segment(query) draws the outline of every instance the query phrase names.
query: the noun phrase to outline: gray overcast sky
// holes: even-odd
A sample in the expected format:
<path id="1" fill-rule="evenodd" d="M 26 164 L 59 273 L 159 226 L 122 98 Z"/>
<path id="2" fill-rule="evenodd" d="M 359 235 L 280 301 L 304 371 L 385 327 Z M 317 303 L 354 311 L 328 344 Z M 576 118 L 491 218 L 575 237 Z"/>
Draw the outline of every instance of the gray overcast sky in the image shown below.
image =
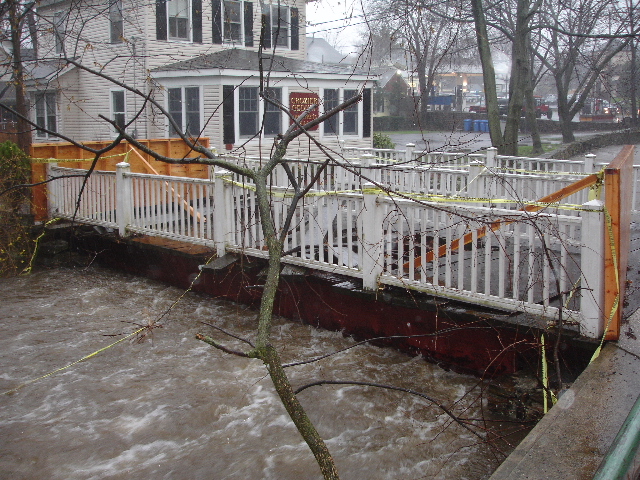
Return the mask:
<path id="1" fill-rule="evenodd" d="M 344 53 L 350 53 L 360 41 L 359 32 L 366 30 L 366 25 L 360 24 L 363 20 L 362 13 L 361 0 L 317 0 L 307 4 L 307 35 L 311 37 L 314 33 L 319 37 L 325 38 L 328 42 L 337 47 Z"/>

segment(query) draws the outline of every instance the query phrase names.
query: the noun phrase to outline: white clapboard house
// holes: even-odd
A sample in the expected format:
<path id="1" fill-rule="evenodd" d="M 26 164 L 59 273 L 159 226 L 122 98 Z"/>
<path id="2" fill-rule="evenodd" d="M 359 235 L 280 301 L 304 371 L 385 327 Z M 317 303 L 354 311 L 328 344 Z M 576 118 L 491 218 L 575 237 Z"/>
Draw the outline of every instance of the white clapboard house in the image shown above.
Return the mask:
<path id="1" fill-rule="evenodd" d="M 101 114 L 123 125 L 142 112 L 128 130 L 138 138 L 169 138 L 177 135 L 166 118 L 145 102 L 144 95 L 149 95 L 160 102 L 183 130 L 194 136 L 209 136 L 211 147 L 221 151 L 241 149 L 251 156 L 272 144 L 273 137 L 287 129 L 290 121 L 287 115 L 259 97 L 261 79 L 268 93 L 294 112 L 301 112 L 311 103 L 321 104 L 314 116 L 361 92 L 363 100 L 312 132 L 324 145 L 337 148 L 341 139 L 348 146 L 371 146 L 372 128 L 371 87 L 374 77 L 369 72 L 346 65 L 311 62 L 306 60 L 305 24 L 306 4 L 304 0 L 284 0 L 272 3 L 237 0 L 158 0 L 147 2 L 128 0 L 41 0 L 38 5 L 41 35 L 38 46 L 38 61 L 30 66 L 29 90 L 33 119 L 37 125 L 78 140 L 104 140 L 115 137 L 115 128 L 100 119 Z M 290 148 L 290 155 L 315 155 L 317 151 L 307 136 Z M 34 131 L 35 142 L 56 141 L 55 137 L 42 130 Z M 143 95 L 135 95 L 122 85 L 138 89 Z M 69 64 L 64 58 L 72 59 L 81 65 Z"/>

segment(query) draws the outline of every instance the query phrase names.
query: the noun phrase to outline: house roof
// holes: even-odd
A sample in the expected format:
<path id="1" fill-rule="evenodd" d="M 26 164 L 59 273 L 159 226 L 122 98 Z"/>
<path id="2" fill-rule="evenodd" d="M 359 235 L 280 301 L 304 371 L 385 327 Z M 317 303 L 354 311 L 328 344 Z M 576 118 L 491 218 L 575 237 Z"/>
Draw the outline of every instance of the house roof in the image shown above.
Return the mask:
<path id="1" fill-rule="evenodd" d="M 196 57 L 186 60 L 173 63 L 153 69 L 154 72 L 171 71 L 194 71 L 216 69 L 259 71 L 259 53 L 255 51 L 239 49 L 229 49 Z M 281 56 L 262 53 L 262 63 L 265 70 L 269 69 L 276 72 L 315 74 L 326 74 L 374 76 L 370 71 L 350 65 L 320 63 L 289 58 Z"/>
<path id="2" fill-rule="evenodd" d="M 322 38 L 311 37 L 307 36 L 306 39 L 306 44 L 307 60 L 312 62 L 351 64 L 353 63 L 351 58 L 339 52 L 324 39 Z"/>

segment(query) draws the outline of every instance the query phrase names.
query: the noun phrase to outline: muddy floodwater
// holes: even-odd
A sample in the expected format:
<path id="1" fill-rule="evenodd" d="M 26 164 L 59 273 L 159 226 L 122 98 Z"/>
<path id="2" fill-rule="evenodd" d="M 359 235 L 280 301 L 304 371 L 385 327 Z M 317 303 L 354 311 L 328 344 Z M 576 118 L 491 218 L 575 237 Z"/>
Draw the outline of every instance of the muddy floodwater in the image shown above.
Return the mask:
<path id="1" fill-rule="evenodd" d="M 209 334 L 238 350 L 247 347 L 201 323 L 206 322 L 251 339 L 255 328 L 255 312 L 242 306 L 194 294 L 186 294 L 140 343 L 126 340 L 82 362 L 27 385 L 10 394 L 3 393 L 109 345 L 141 325 L 156 321 L 184 292 L 150 280 L 92 267 L 87 269 L 57 269 L 0 281 L 0 479 L 14 480 L 165 479 L 175 480 L 250 479 L 304 480 L 321 478 L 313 457 L 287 416 L 260 361 L 229 356 L 195 339 L 196 332 Z M 453 421 L 425 399 L 402 393 L 358 386 L 324 386 L 307 389 L 299 397 L 334 456 L 342 479 L 487 479 L 511 448 L 503 441 L 489 445 Z M 451 373 L 417 358 L 369 345 L 363 345 L 311 364 L 287 369 L 295 388 L 317 380 L 352 380 L 394 385 L 425 393 L 481 427 L 501 429 L 483 405 L 479 378 Z M 272 334 L 285 362 L 308 359 L 355 344 L 351 338 L 277 318 Z M 487 433 L 476 429 L 484 439 Z"/>

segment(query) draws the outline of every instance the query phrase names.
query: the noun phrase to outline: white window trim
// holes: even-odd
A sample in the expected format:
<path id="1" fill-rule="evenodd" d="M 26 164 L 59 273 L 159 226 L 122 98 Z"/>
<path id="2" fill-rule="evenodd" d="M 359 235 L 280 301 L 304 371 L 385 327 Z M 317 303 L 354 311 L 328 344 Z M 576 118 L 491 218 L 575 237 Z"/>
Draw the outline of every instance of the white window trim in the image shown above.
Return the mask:
<path id="1" fill-rule="evenodd" d="M 240 39 L 236 41 L 226 39 L 226 33 L 225 10 L 225 0 L 221 0 L 221 13 L 222 41 L 223 45 L 228 46 L 240 46 L 244 47 L 245 37 L 245 20 L 244 16 L 245 0 L 236 0 L 240 5 Z"/>
<path id="2" fill-rule="evenodd" d="M 115 113 L 124 113 L 125 117 L 125 124 L 127 120 L 127 105 L 126 90 L 117 88 L 111 88 L 109 92 L 110 114 L 110 119 L 115 121 Z M 124 92 L 124 112 L 116 112 L 114 108 L 113 96 L 113 92 Z M 112 129 L 112 137 L 117 137 L 118 133 L 114 126 Z"/>
<path id="3" fill-rule="evenodd" d="M 166 15 L 166 35 L 167 41 L 171 42 L 184 43 L 193 43 L 193 27 L 192 2 L 191 0 L 187 0 L 187 19 L 188 33 L 187 38 L 171 37 L 170 32 L 170 15 L 169 8 L 170 0 L 165 1 Z"/>
<path id="4" fill-rule="evenodd" d="M 269 34 L 271 38 L 271 42 L 272 48 L 290 50 L 291 48 L 291 38 L 292 34 L 291 29 L 292 24 L 291 19 L 291 6 L 282 4 L 274 3 L 264 5 L 269 7 L 271 25 L 270 23 L 269 28 Z M 288 26 L 287 31 L 288 31 L 287 38 L 287 45 L 276 45 L 276 39 L 273 35 L 273 30 L 277 25 L 277 21 L 278 17 L 273 14 L 278 11 L 278 6 L 282 8 L 286 8 L 288 13 L 288 17 L 286 20 Z"/>
<path id="5" fill-rule="evenodd" d="M 258 95 L 258 124 L 259 134 L 248 136 L 240 136 L 239 105 L 239 90 L 244 87 L 260 89 L 258 85 L 238 85 L 238 87 L 234 89 L 234 130 L 236 139 L 236 143 L 245 142 L 249 140 L 267 139 L 274 138 L 273 136 L 264 134 L 261 123 L 264 117 L 265 107 L 265 100 Z M 274 86 L 270 88 L 281 88 L 282 103 L 285 108 L 289 109 L 289 91 L 288 87 Z M 284 111 L 280 111 L 281 121 L 281 128 L 284 132 L 288 126 L 288 122 L 289 118 Z"/>
<path id="6" fill-rule="evenodd" d="M 109 15 L 109 44 L 119 44 L 124 43 L 124 26 L 125 22 L 124 21 L 123 0 L 109 0 L 108 4 L 109 6 L 108 17 Z M 119 20 L 122 24 L 121 31 L 121 36 L 117 41 L 113 41 L 114 25 L 115 20 L 113 16 L 112 7 L 117 9 L 119 13 Z"/>
<path id="7" fill-rule="evenodd" d="M 181 99 L 182 109 L 181 113 L 182 117 L 182 128 L 186 127 L 186 111 L 185 88 L 198 88 L 199 94 L 199 112 L 200 132 L 203 132 L 205 127 L 204 122 L 204 114 L 203 87 L 200 85 L 175 85 L 173 86 L 165 86 L 166 94 L 164 104 L 165 109 L 169 114 L 169 97 L 168 90 L 181 88 Z M 165 116 L 165 138 L 177 138 L 170 136 L 170 124 L 169 119 Z"/>
<path id="8" fill-rule="evenodd" d="M 341 139 L 344 137 L 353 138 L 363 138 L 363 111 L 362 102 L 357 102 L 357 133 L 344 133 L 344 109 L 338 113 L 338 133 L 337 137 Z M 325 90 L 339 90 L 338 97 L 338 105 L 342 104 L 345 100 L 344 95 L 344 90 L 351 90 L 360 91 L 361 89 L 356 86 L 353 87 L 323 88 L 321 90 L 322 109 L 321 114 L 326 113 L 324 101 L 325 95 Z M 321 137 L 335 137 L 336 135 L 325 131 L 325 122 L 322 122 L 322 126 Z"/>
<path id="9" fill-rule="evenodd" d="M 56 11 L 53 16 L 53 39 L 55 55 L 63 56 L 65 51 L 65 40 L 67 32 L 66 31 L 67 15 L 67 11 Z"/>
<path id="10" fill-rule="evenodd" d="M 61 132 L 61 128 L 60 115 L 58 105 L 58 93 L 55 91 L 39 91 L 32 94 L 33 108 L 33 122 L 37 127 L 37 97 L 41 95 L 45 96 L 49 94 L 54 96 L 55 115 L 56 127 L 54 132 L 58 133 Z M 34 138 L 39 139 L 50 139 L 59 138 L 55 135 L 53 135 L 35 128 L 34 134 Z M 46 113 L 46 99 L 45 102 L 45 129 L 51 130 Z"/>

